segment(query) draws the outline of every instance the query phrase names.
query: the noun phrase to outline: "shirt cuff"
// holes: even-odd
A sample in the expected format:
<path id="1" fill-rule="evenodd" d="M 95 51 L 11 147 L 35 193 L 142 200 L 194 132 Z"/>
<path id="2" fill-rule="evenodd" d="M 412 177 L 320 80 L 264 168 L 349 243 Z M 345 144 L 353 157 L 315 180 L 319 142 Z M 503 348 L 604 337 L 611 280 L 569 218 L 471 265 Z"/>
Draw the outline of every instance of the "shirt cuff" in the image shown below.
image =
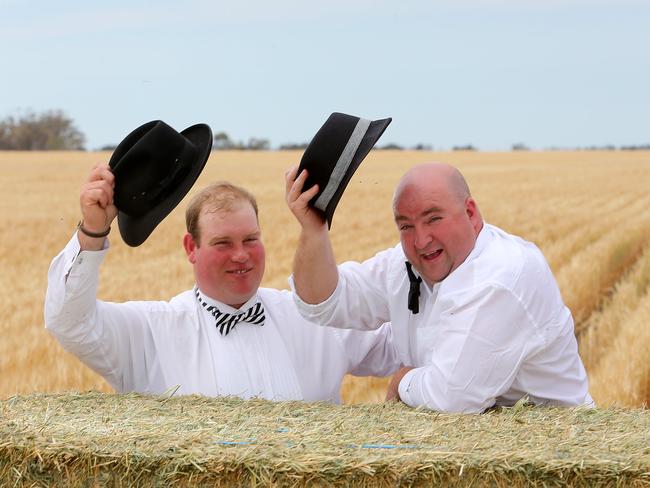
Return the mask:
<path id="1" fill-rule="evenodd" d="M 435 397 L 432 385 L 427 386 L 423 383 L 427 381 L 427 367 L 420 367 L 411 370 L 403 376 L 398 387 L 399 396 L 402 402 L 411 407 L 424 407 L 428 409 L 440 412 L 473 414 L 474 413 L 480 413 L 491 406 L 494 402 L 487 404 L 474 398 L 469 394 L 450 396 L 450 395 Z M 442 392 L 438 391 L 438 394 L 442 396 Z"/>
<path id="2" fill-rule="evenodd" d="M 66 246 L 63 252 L 66 257 L 67 266 L 64 274 L 67 281 L 71 274 L 76 275 L 83 274 L 86 269 L 98 269 L 101 264 L 110 245 L 107 237 L 104 242 L 102 250 L 93 251 L 87 250 L 81 250 L 80 244 L 76 232 Z"/>
<path id="3" fill-rule="evenodd" d="M 292 293 L 293 298 L 298 310 L 303 317 L 320 325 L 326 325 L 318 320 L 323 317 L 334 308 L 335 308 L 339 297 L 341 294 L 341 279 L 339 278 L 335 289 L 329 297 L 324 301 L 317 304 L 310 304 L 305 302 L 301 299 L 296 291 L 295 283 L 292 274 L 288 280 Z"/>
<path id="4" fill-rule="evenodd" d="M 412 407 L 417 406 L 415 405 L 410 391 L 411 383 L 413 379 L 417 373 L 417 367 L 407 372 L 402 378 L 398 386 L 398 391 L 400 399 L 402 402 Z"/>

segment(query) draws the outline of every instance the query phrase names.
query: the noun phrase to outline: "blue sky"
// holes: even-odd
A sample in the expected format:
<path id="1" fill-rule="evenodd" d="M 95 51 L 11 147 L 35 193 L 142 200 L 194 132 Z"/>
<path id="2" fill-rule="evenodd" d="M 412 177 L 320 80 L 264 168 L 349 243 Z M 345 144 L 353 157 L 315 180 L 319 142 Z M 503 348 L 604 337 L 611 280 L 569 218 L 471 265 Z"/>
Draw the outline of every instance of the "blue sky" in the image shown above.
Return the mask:
<path id="1" fill-rule="evenodd" d="M 643 0 L 467 0 L 445 1 L 403 0 L 335 0 L 312 2 L 294 0 L 225 2 L 220 0 L 158 1 L 60 1 L 0 0 L 0 118 L 30 110 L 63 109 L 86 135 L 89 150 L 120 141 L 132 129 L 149 120 L 162 119 L 179 130 L 198 122 L 208 123 L 214 132 L 225 131 L 234 139 L 268 138 L 273 148 L 283 143 L 308 141 L 333 110 L 370 118 L 394 117 L 380 143 L 429 144 L 440 150 L 470 143 L 483 150 L 505 150 L 520 142 L 534 149 L 612 144 L 650 144 L 650 2 Z"/>

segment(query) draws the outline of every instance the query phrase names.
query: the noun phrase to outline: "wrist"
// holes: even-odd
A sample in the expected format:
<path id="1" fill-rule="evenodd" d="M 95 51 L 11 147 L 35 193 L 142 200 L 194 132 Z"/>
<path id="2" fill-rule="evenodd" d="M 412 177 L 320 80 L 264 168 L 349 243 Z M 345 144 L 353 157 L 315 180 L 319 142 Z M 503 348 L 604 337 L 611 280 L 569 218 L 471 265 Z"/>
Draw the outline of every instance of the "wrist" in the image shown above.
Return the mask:
<path id="1" fill-rule="evenodd" d="M 89 237 L 94 238 L 103 238 L 107 236 L 110 232 L 111 228 L 110 226 L 106 229 L 100 232 L 96 232 L 89 230 L 84 227 L 84 223 L 82 218 L 79 222 L 77 226 L 77 230 L 83 234 Z"/>

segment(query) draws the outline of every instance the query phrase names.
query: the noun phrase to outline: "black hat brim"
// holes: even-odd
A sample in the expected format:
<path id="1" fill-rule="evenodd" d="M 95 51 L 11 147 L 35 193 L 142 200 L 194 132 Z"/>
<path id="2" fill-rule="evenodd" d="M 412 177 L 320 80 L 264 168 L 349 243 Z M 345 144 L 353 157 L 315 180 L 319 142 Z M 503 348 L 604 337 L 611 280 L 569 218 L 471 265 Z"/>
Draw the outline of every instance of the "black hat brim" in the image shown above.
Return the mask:
<path id="1" fill-rule="evenodd" d="M 122 238 L 127 245 L 134 247 L 138 246 L 146 240 L 160 222 L 177 206 L 190 190 L 198 178 L 206 164 L 212 148 L 212 132 L 209 126 L 205 124 L 196 124 L 180 132 L 184 136 L 192 142 L 197 148 L 196 159 L 192 162 L 190 170 L 185 177 L 172 192 L 158 204 L 142 216 L 132 217 L 118 210 L 118 226 Z"/>

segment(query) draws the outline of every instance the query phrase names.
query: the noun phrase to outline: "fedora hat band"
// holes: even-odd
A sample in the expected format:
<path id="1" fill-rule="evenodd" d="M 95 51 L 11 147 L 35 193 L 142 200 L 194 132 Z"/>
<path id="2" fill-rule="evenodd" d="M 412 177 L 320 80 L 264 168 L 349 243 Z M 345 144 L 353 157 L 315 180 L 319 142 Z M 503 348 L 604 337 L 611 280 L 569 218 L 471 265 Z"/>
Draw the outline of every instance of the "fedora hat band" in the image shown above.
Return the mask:
<path id="1" fill-rule="evenodd" d="M 175 160 L 170 174 L 150 188 L 139 195 L 134 195 L 132 200 L 137 200 L 139 196 L 143 200 L 155 204 L 164 199 L 177 187 L 179 182 L 183 180 L 192 168 L 191 163 L 196 153 L 196 149 L 189 142 L 185 144 L 190 147 L 184 148 L 182 155 Z"/>
<path id="2" fill-rule="evenodd" d="M 370 126 L 371 120 L 360 118 L 359 119 L 348 140 L 331 173 L 330 177 L 326 186 L 314 203 L 314 206 L 324 212 L 347 173 L 354 156 Z"/>

